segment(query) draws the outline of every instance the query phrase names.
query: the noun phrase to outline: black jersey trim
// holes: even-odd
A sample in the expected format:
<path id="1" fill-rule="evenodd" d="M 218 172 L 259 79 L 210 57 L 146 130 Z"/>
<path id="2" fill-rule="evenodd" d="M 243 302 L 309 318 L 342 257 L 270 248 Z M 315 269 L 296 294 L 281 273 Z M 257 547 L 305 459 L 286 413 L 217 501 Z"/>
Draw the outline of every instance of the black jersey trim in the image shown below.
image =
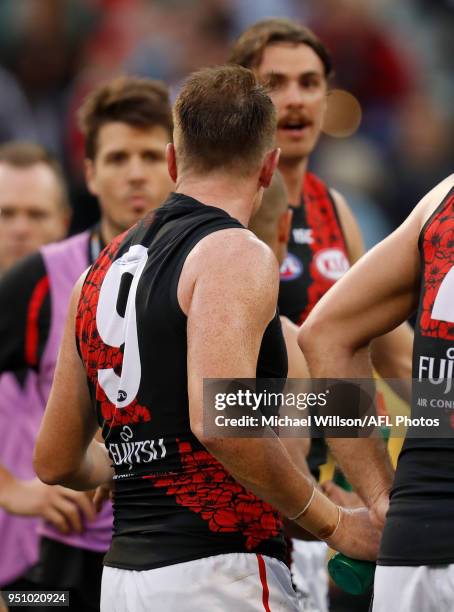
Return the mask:
<path id="1" fill-rule="evenodd" d="M 239 554 L 256 556 L 258 553 L 276 559 L 286 565 L 286 544 L 284 544 L 282 553 L 278 554 L 271 550 L 264 552 L 259 551 L 249 552 L 240 547 L 232 547 L 225 550 L 214 551 L 207 554 L 206 550 L 200 553 L 187 555 L 173 559 L 166 559 L 161 562 L 157 562 L 141 564 L 130 564 L 107 560 L 110 551 L 107 552 L 103 562 L 103 566 L 132 571 L 147 571 L 179 564 L 222 555 Z"/>
<path id="2" fill-rule="evenodd" d="M 410 566 L 415 567 L 424 565 L 428 565 L 433 566 L 454 564 L 454 555 L 450 555 L 439 559 L 424 557 L 420 557 L 416 559 L 405 558 L 401 558 L 389 557 L 385 559 L 377 558 L 377 566 L 394 566 L 398 567 L 405 566 Z"/>

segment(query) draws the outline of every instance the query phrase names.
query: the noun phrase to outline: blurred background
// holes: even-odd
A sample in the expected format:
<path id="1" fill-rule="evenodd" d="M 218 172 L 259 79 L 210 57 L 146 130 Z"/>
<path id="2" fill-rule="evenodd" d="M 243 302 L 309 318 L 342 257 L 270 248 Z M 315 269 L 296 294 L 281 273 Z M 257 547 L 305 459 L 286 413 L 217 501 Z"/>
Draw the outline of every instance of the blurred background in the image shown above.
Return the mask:
<path id="1" fill-rule="evenodd" d="M 163 79 L 170 85 L 174 96 L 183 77 L 196 68 L 225 61 L 230 41 L 255 20 L 270 16 L 287 16 L 313 27 L 331 51 L 336 69 L 333 86 L 353 95 L 333 95 L 326 132 L 312 160 L 312 169 L 347 196 L 363 228 L 368 247 L 398 225 L 428 189 L 452 171 L 454 69 L 454 0 L 261 0 L 255 3 L 248 0 L 2 0 L 0 7 L 0 141 L 21 138 L 37 141 L 50 149 L 62 160 L 71 186 L 71 200 L 75 210 L 72 232 L 87 228 L 97 217 L 96 203 L 87 195 L 82 178 L 83 143 L 74 118 L 81 98 L 99 81 L 123 72 Z"/>
<path id="2" fill-rule="evenodd" d="M 72 234 L 95 223 L 98 213 L 96 201 L 87 193 L 83 178 L 83 141 L 74 115 L 83 97 L 100 82 L 122 72 L 161 79 L 170 85 L 173 98 L 185 76 L 196 68 L 225 62 L 231 41 L 253 22 L 269 16 L 289 17 L 308 25 L 319 35 L 332 54 L 335 71 L 324 134 L 311 160 L 311 169 L 346 196 L 362 228 L 368 248 L 395 228 L 428 190 L 453 170 L 454 137 L 454 0 L 244 0 L 0 0 L 0 142 L 19 139 L 38 142 L 54 153 L 62 162 L 70 187 L 73 211 Z M 354 603 L 333 589 L 332 611 L 368 610 L 368 596 Z"/>

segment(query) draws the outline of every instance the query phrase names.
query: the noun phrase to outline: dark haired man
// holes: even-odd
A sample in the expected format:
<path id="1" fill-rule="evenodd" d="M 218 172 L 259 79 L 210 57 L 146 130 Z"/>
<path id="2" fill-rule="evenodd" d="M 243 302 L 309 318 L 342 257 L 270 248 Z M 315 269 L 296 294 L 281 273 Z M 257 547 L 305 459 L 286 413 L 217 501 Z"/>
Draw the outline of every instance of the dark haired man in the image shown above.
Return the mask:
<path id="1" fill-rule="evenodd" d="M 260 81 L 266 85 L 277 112 L 276 144 L 281 150 L 279 169 L 285 180 L 293 213 L 292 224 L 288 248 L 289 254 L 281 269 L 281 281 L 279 295 L 279 307 L 281 312 L 297 324 L 301 324 L 318 301 L 363 253 L 362 238 L 356 222 L 343 196 L 330 188 L 319 178 L 308 170 L 309 158 L 319 139 L 326 109 L 330 78 L 332 74 L 332 63 L 327 49 L 311 30 L 287 19 L 266 19 L 253 25 L 240 36 L 231 49 L 230 62 L 252 69 Z M 409 378 L 411 370 L 411 334 L 404 326 L 394 332 L 376 340 L 373 350 L 374 365 L 383 377 Z"/>
<path id="2" fill-rule="evenodd" d="M 29 366 L 37 372 L 39 389 L 43 408 L 49 393 L 72 286 L 79 276 L 95 259 L 104 245 L 139 220 L 146 212 L 159 206 L 168 195 L 172 184 L 166 170 L 165 147 L 171 138 L 172 120 L 167 90 L 160 82 L 123 76 L 101 85 L 86 98 L 80 110 L 80 123 L 86 139 L 86 176 L 88 187 L 98 198 L 102 217 L 96 227 L 56 244 L 45 247 L 10 270 L 0 282 L 0 331 L 4 340 L 0 349 L 0 371 Z M 72 499 L 63 507 L 54 508 L 52 524 L 43 526 L 40 563 L 34 578 L 43 589 L 71 589 L 70 604 L 74 610 L 95 610 L 99 608 L 99 595 L 103 556 L 110 544 L 112 524 L 111 508 L 108 503 L 94 520 L 84 521 Z M 8 498 L 10 512 L 29 513 L 31 500 L 24 490 L 24 483 L 13 480 Z M 84 517 L 92 516 L 93 510 L 87 509 Z M 60 450 L 60 443 L 56 443 L 56 449 Z"/>
<path id="3" fill-rule="evenodd" d="M 279 169 L 285 180 L 293 215 L 287 257 L 282 266 L 279 299 L 279 310 L 296 324 L 301 324 L 322 297 L 362 255 L 364 251 L 360 230 L 343 196 L 326 185 L 318 176 L 308 171 L 309 159 L 319 139 L 326 110 L 330 78 L 334 69 L 329 53 L 318 37 L 308 28 L 286 19 L 266 19 L 255 24 L 246 30 L 231 48 L 230 62 L 252 68 L 260 81 L 268 87 L 277 112 L 276 144 L 281 148 Z M 371 348 L 372 363 L 383 378 L 410 379 L 412 334 L 408 326 L 404 325 L 388 334 L 375 340 Z M 315 439 L 312 444 L 309 462 L 313 475 L 319 479 L 321 466 L 327 461 L 327 448 L 322 439 Z M 303 559 L 306 552 L 316 555 L 317 546 L 295 542 L 299 558 Z M 319 568 L 325 565 L 326 550 L 319 545 Z M 326 605 L 319 604 L 320 610 L 327 610 Z M 319 594 L 317 600 L 327 599 Z"/>
<path id="4" fill-rule="evenodd" d="M 203 378 L 286 377 L 287 357 L 276 307 L 279 279 L 277 262 L 271 250 L 245 228 L 273 175 L 279 153 L 273 146 L 276 123 L 273 104 L 249 70 L 231 66 L 201 71 L 190 76 L 175 102 L 174 144 L 167 147 L 168 174 L 176 181 L 176 191 L 165 204 L 127 233 L 113 241 L 74 290 L 53 387 L 35 451 L 35 467 L 42 480 L 86 490 L 115 478 L 115 525 L 112 546 L 106 556 L 101 605 L 103 610 L 170 611 L 260 609 L 298 610 L 285 560 L 285 548 L 278 510 L 340 549 L 363 558 L 373 558 L 378 537 L 364 508 L 351 513 L 332 504 L 295 465 L 278 438 L 218 438 L 205 434 L 203 422 Z M 93 404 L 107 447 L 92 439 L 97 427 Z M 56 463 L 55 442 L 64 439 L 64 449 Z M 124 451 L 135 448 L 125 460 Z"/>

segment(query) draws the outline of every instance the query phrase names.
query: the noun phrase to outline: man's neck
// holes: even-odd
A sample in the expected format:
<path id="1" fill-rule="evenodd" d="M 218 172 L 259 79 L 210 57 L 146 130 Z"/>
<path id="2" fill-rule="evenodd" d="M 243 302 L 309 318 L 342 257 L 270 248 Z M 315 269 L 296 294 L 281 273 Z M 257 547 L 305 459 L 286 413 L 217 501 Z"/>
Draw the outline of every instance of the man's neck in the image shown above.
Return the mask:
<path id="1" fill-rule="evenodd" d="M 249 179 L 245 179 L 222 176 L 205 177 L 203 178 L 195 176 L 186 175 L 177 181 L 175 192 L 186 195 L 195 199 L 204 204 L 219 208 L 238 220 L 245 226 L 247 226 L 255 208 L 258 196 L 256 184 Z"/>
<path id="2" fill-rule="evenodd" d="M 307 157 L 300 159 L 287 159 L 281 157 L 279 164 L 279 169 L 284 179 L 287 188 L 289 199 L 289 203 L 293 206 L 298 208 L 301 204 L 301 197 L 302 187 L 307 169 L 308 161 Z"/>
<path id="3" fill-rule="evenodd" d="M 99 230 L 101 239 L 103 244 L 106 245 L 110 243 L 117 236 L 124 231 L 114 225 L 106 218 L 102 216 L 99 226 Z"/>

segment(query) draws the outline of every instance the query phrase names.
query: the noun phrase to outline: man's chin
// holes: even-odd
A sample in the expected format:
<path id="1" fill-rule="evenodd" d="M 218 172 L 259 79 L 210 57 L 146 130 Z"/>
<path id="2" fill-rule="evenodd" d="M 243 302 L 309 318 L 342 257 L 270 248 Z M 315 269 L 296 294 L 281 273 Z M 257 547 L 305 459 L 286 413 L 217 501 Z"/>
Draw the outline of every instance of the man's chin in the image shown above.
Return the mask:
<path id="1" fill-rule="evenodd" d="M 128 230 L 144 217 L 146 213 L 145 213 L 141 215 L 132 215 L 127 218 L 122 219 L 117 225 L 119 226 L 117 227 L 121 230 L 120 234 L 121 233 Z"/>
<path id="2" fill-rule="evenodd" d="M 311 154 L 315 147 L 316 142 L 307 142 L 284 143 L 277 143 L 281 150 L 280 160 L 291 160 L 295 161 L 302 160 L 306 158 Z"/>
<path id="3" fill-rule="evenodd" d="M 14 247 L 10 249 L 10 254 L 12 259 L 17 260 L 21 259 L 25 257 L 39 248 L 39 247 L 40 246 L 36 247 L 33 245 L 29 245 L 25 247 Z"/>
<path id="4" fill-rule="evenodd" d="M 289 150 L 285 151 L 281 150 L 280 161 L 279 159 L 279 164 L 295 164 L 301 162 L 309 157 L 312 150 L 304 149 L 300 149 L 296 150 Z"/>

